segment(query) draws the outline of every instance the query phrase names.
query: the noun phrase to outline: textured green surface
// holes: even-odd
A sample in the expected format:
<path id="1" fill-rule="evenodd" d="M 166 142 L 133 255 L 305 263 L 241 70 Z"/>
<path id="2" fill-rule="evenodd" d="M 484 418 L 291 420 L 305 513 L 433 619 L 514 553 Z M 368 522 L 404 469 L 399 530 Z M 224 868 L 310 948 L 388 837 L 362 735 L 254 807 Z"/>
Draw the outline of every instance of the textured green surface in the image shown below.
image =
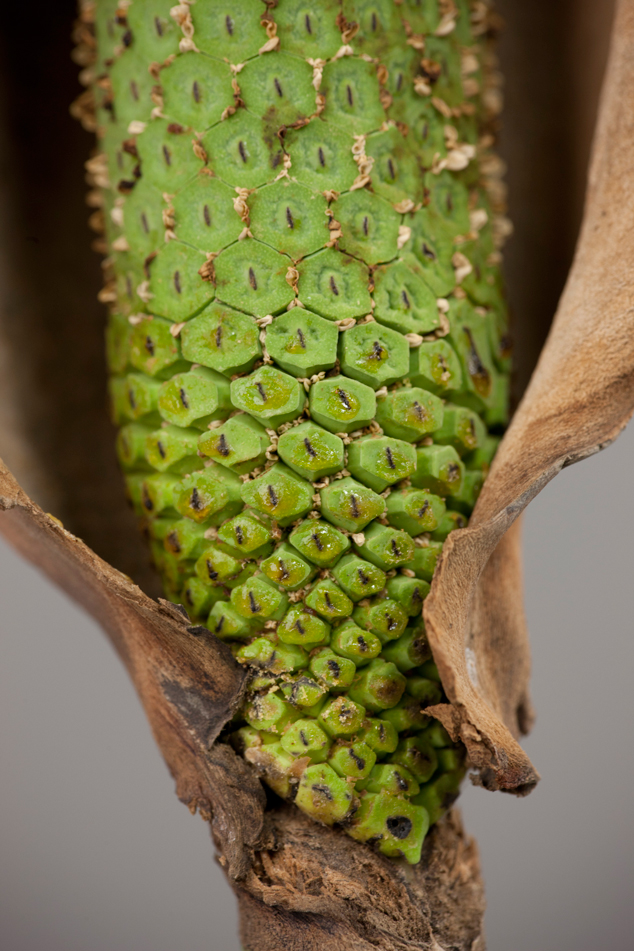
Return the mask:
<path id="1" fill-rule="evenodd" d="M 117 447 L 130 498 L 147 535 L 168 596 L 227 643 L 252 673 L 247 701 L 226 735 L 276 792 L 325 824 L 341 822 L 350 836 L 417 863 L 426 831 L 456 796 L 464 770 L 464 752 L 424 709 L 446 700 L 428 647 L 421 611 L 445 537 L 466 524 L 506 422 L 509 365 L 505 306 L 499 273 L 500 185 L 492 173 L 490 117 L 484 97 L 487 37 L 472 34 L 466 1 L 457 9 L 449 0 L 355 2 L 280 0 L 269 9 L 259 0 L 202 0 L 177 7 L 160 0 L 134 0 L 126 6 L 97 0 L 97 124 L 103 155 L 101 181 L 107 242 L 108 355 L 114 420 L 121 426 Z"/>

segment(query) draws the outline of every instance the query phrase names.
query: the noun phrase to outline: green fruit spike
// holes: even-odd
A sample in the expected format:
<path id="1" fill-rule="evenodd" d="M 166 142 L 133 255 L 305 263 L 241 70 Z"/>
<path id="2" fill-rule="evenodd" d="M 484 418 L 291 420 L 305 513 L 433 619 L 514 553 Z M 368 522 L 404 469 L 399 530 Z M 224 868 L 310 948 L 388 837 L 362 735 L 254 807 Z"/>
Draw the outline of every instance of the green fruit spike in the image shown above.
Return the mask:
<path id="1" fill-rule="evenodd" d="M 361 739 L 380 757 L 395 751 L 398 745 L 398 735 L 392 724 L 387 721 L 370 717 L 365 721 L 365 725 L 359 732 L 358 737 Z"/>
<path id="2" fill-rule="evenodd" d="M 249 579 L 231 592 L 231 603 L 241 616 L 253 621 L 279 620 L 283 617 L 288 605 L 288 597 L 280 592 L 264 575 L 258 575 Z"/>
<path id="3" fill-rule="evenodd" d="M 421 275 L 422 269 L 413 256 L 407 256 L 402 260 L 377 268 L 374 273 L 375 286 L 374 297 L 376 307 L 373 313 L 377 321 L 403 333 L 427 334 L 439 326 L 440 320 L 435 295 Z"/>
<path id="4" fill-rule="evenodd" d="M 400 739 L 396 752 L 391 755 L 389 759 L 390 763 L 399 764 L 409 770 L 419 783 L 425 783 L 429 781 L 437 768 L 438 762 L 436 751 L 424 734 L 419 736 Z"/>
<path id="5" fill-rule="evenodd" d="M 341 368 L 345 374 L 377 390 L 385 385 L 390 385 L 406 375 L 409 367 L 409 346 L 407 340 L 400 334 L 375 322 L 357 325 L 341 334 L 340 351 Z"/>
<path id="6" fill-rule="evenodd" d="M 158 408 L 161 415 L 167 422 L 183 427 L 195 426 L 202 429 L 212 420 L 220 419 L 228 415 L 232 408 L 229 389 L 229 381 L 219 373 L 204 367 L 199 367 L 186 373 L 177 374 L 161 385 L 158 400 Z"/>
<path id="7" fill-rule="evenodd" d="M 216 302 L 207 307 L 201 314 L 188 322 L 181 332 L 180 338 L 183 356 L 188 360 L 213 369 L 227 376 L 239 373 L 248 372 L 261 354 L 258 326 L 253 318 Z"/>
<path id="8" fill-rule="evenodd" d="M 202 167 L 202 163 L 195 153 L 193 147 L 194 137 L 191 131 L 179 124 L 170 122 L 165 119 L 155 118 L 150 122 L 142 133 L 136 137 L 136 146 L 141 162 L 144 177 L 163 193 L 174 194 L 198 173 Z"/>
<path id="9" fill-rule="evenodd" d="M 425 547 L 416 547 L 413 559 L 409 566 L 415 572 L 415 576 L 431 583 L 439 556 L 442 550 L 442 544 L 437 542 L 429 541 Z"/>
<path id="10" fill-rule="evenodd" d="M 349 446 L 347 466 L 351 474 L 378 493 L 379 493 L 395 483 L 411 476 L 416 469 L 416 450 L 410 443 L 391 437 L 366 436 L 357 440 Z"/>
<path id="11" fill-rule="evenodd" d="M 423 842 L 429 826 L 429 816 L 425 809 L 402 798 L 379 794 L 365 793 L 362 798 L 361 804 L 348 831 L 351 836 L 359 841 L 365 842 L 369 840 L 376 841 L 378 850 L 390 857 L 404 857 L 409 864 L 416 864 L 420 861 Z"/>
<path id="12" fill-rule="evenodd" d="M 306 126 L 298 130 L 289 129 L 285 137 L 285 147 L 290 156 L 293 175 L 300 183 L 318 192 L 333 190 L 337 192 L 347 191 L 358 175 L 358 168 L 354 161 L 352 150 L 354 140 L 350 134 L 318 119 L 314 119 Z"/>
<path id="13" fill-rule="evenodd" d="M 318 720 L 323 729 L 333 738 L 350 737 L 356 734 L 363 726 L 366 713 L 364 706 L 348 697 L 340 696 L 329 700 L 319 715 Z"/>
<path id="14" fill-rule="evenodd" d="M 364 189 L 346 193 L 333 204 L 334 215 L 341 225 L 342 235 L 337 244 L 341 250 L 354 256 L 371 266 L 390 261 L 398 254 L 398 239 L 401 217 L 388 202 Z"/>
<path id="15" fill-rule="evenodd" d="M 334 568 L 332 572 L 337 582 L 346 594 L 355 602 L 377 593 L 384 587 L 386 578 L 384 572 L 374 565 L 354 555 L 349 554 L 343 557 Z"/>
<path id="16" fill-rule="evenodd" d="M 343 591 L 332 581 L 325 579 L 312 587 L 305 599 L 305 604 L 314 611 L 328 620 L 334 620 L 350 616 L 354 604 Z"/>
<path id="17" fill-rule="evenodd" d="M 442 425 L 434 434 L 434 441 L 439 444 L 453 446 L 460 456 L 471 453 L 484 443 L 487 433 L 485 425 L 476 413 L 464 407 L 447 404 L 444 409 L 444 417 Z"/>
<path id="18" fill-rule="evenodd" d="M 261 563 L 261 569 L 271 581 L 287 590 L 298 590 L 309 580 L 315 569 L 301 557 L 295 549 L 288 544 L 284 543 L 277 547 L 273 553 Z"/>
<path id="19" fill-rule="evenodd" d="M 331 247 L 313 255 L 298 264 L 297 268 L 299 275 L 299 298 L 307 308 L 331 320 L 357 318 L 369 313 L 372 303 L 369 288 L 369 275 L 368 268 L 355 258 L 338 252 Z"/>
<path id="20" fill-rule="evenodd" d="M 197 560 L 195 568 L 198 577 L 204 582 L 219 585 L 238 575 L 242 568 L 241 562 L 216 544 L 208 543 L 204 551 Z"/>
<path id="21" fill-rule="evenodd" d="M 397 575 L 387 581 L 387 589 L 390 597 L 397 601 L 410 616 L 416 616 L 421 614 L 424 600 L 430 592 L 430 586 L 428 582 L 415 578 L 408 577 L 404 575 Z"/>
<path id="22" fill-rule="evenodd" d="M 137 369 L 153 377 L 160 376 L 169 368 L 174 367 L 180 360 L 180 349 L 177 341 L 170 332 L 170 323 L 166 320 L 145 316 L 135 322 L 130 337 L 130 363 Z"/>
<path id="23" fill-rule="evenodd" d="M 350 813 L 354 806 L 354 798 L 350 785 L 335 773 L 333 769 L 326 764 L 309 766 L 301 776 L 295 801 L 296 805 L 310 816 L 327 825 L 343 821 Z"/>
<path id="24" fill-rule="evenodd" d="M 425 488 L 442 497 L 452 496 L 459 492 L 462 486 L 465 469 L 455 449 L 450 446 L 431 445 L 417 448 L 416 453 L 417 462 L 416 470 L 411 479 L 413 485 L 420 488 Z"/>
<path id="25" fill-rule="evenodd" d="M 232 306 L 240 308 L 259 317 L 280 312 L 294 299 L 294 292 L 286 278 L 291 264 L 290 258 L 253 239 L 246 239 L 235 244 L 224 250 L 214 262 L 217 297 Z"/>
<path id="26" fill-rule="evenodd" d="M 312 679 L 304 675 L 300 675 L 295 679 L 282 684 L 281 689 L 284 696 L 289 702 L 303 710 L 314 708 L 326 697 L 327 692 L 325 688 Z"/>
<path id="27" fill-rule="evenodd" d="M 345 535 L 332 526 L 320 520 L 308 519 L 300 524 L 290 535 L 288 540 L 304 557 L 314 564 L 322 568 L 332 566 L 350 547 L 350 541 Z"/>
<path id="28" fill-rule="evenodd" d="M 285 178 L 257 190 L 249 201 L 250 230 L 255 238 L 275 247 L 295 260 L 315 252 L 324 247 L 330 236 L 328 227 L 327 204 L 325 199 L 304 186 Z"/>
<path id="29" fill-rule="evenodd" d="M 435 433 L 443 424 L 444 411 L 442 401 L 424 389 L 413 387 L 402 387 L 378 398 L 377 405 L 377 421 L 387 435 L 409 442 L 416 442 L 431 433 Z"/>
<path id="30" fill-rule="evenodd" d="M 326 760 L 330 746 L 330 738 L 313 719 L 300 719 L 292 723 L 284 733 L 281 740 L 281 745 L 285 751 L 295 757 L 308 757 L 314 763 L 320 763 Z"/>
<path id="31" fill-rule="evenodd" d="M 334 376 L 317 382 L 310 388 L 310 410 L 312 419 L 331 432 L 338 433 L 348 433 L 369 425 L 375 415 L 377 402 L 374 391 L 368 386 L 355 380 L 350 380 L 343 376 Z"/>
<path id="32" fill-rule="evenodd" d="M 285 673 L 292 673 L 305 668 L 307 663 L 307 652 L 297 645 L 276 644 L 270 639 L 266 637 L 258 637 L 249 644 L 241 648 L 236 655 L 238 662 L 266 671 L 273 675 L 278 676 Z"/>
<path id="33" fill-rule="evenodd" d="M 146 440 L 146 460 L 155 469 L 161 472 L 169 470 L 174 471 L 192 471 L 201 464 L 196 454 L 199 433 L 195 430 L 166 425 L 151 433 Z"/>
<path id="34" fill-rule="evenodd" d="M 424 342 L 418 347 L 411 349 L 409 377 L 414 385 L 429 390 L 433 393 L 441 395 L 448 391 L 455 391 L 461 386 L 462 376 L 462 370 L 457 354 L 446 340 L 440 339 L 433 342 Z"/>
<path id="35" fill-rule="evenodd" d="M 248 413 L 269 427 L 275 428 L 296 418 L 302 411 L 305 399 L 304 390 L 296 379 L 271 366 L 263 366 L 248 376 L 235 379 L 231 385 L 231 398 L 234 406 Z"/>
<path id="36" fill-rule="evenodd" d="M 408 616 L 405 610 L 397 601 L 390 598 L 380 598 L 371 603 L 357 605 L 353 613 L 354 620 L 359 627 L 374 634 L 379 640 L 382 645 L 401 636 L 407 626 Z"/>
<path id="37" fill-rule="evenodd" d="M 442 689 L 438 683 L 423 677 L 413 676 L 408 678 L 406 690 L 408 694 L 420 701 L 424 707 L 436 704 L 442 702 Z"/>
<path id="38" fill-rule="evenodd" d="M 244 225 L 239 216 L 234 212 L 233 205 L 235 191 L 226 184 L 201 171 L 197 176 L 182 189 L 172 200 L 174 219 L 174 231 L 178 240 L 190 245 L 205 253 L 216 252 L 238 240 Z"/>
<path id="39" fill-rule="evenodd" d="M 469 524 L 467 517 L 456 511 L 447 511 L 443 516 L 438 525 L 437 529 L 430 534 L 433 541 L 444 542 L 452 530 L 464 528 Z"/>
<path id="40" fill-rule="evenodd" d="M 216 525 L 236 514 L 242 509 L 241 483 L 237 476 L 211 464 L 201 471 L 186 475 L 174 490 L 174 506 L 183 516 L 198 522 L 208 521 L 209 525 Z"/>
<path id="41" fill-rule="evenodd" d="M 430 718 L 424 714 L 422 702 L 406 693 L 396 706 L 382 713 L 381 718 L 391 722 L 395 728 L 399 733 L 407 731 L 412 732 L 419 732 L 425 729 L 429 724 Z"/>
<path id="42" fill-rule="evenodd" d="M 332 634 L 330 645 L 334 652 L 353 661 L 357 667 L 363 666 L 375 658 L 381 651 L 381 642 L 377 636 L 366 630 L 361 629 L 350 619 L 337 628 Z"/>
<path id="43" fill-rule="evenodd" d="M 385 114 L 381 105 L 376 69 L 373 64 L 351 57 L 344 57 L 326 65 L 320 90 L 324 95 L 327 103 L 322 117 L 327 121 L 357 135 L 371 132 L 379 129 L 385 119 Z"/>
<path id="44" fill-rule="evenodd" d="M 244 502 L 263 514 L 273 517 L 283 527 L 306 515 L 311 508 L 313 499 L 312 486 L 285 466 L 278 463 L 255 479 L 244 484 L 242 490 L 242 495 Z"/>
<path id="45" fill-rule="evenodd" d="M 371 489 L 348 477 L 334 482 L 320 491 L 322 515 L 331 523 L 345 530 L 352 532 L 359 532 L 373 519 L 382 515 L 385 510 L 385 500 Z"/>
<path id="46" fill-rule="evenodd" d="M 337 655 L 330 648 L 324 648 L 311 655 L 310 670 L 314 677 L 330 692 L 346 692 L 353 680 L 356 672 L 356 667 L 353 661 Z"/>
<path id="47" fill-rule="evenodd" d="M 180 321 L 186 320 L 204 308 L 214 298 L 214 286 L 202 278 L 199 271 L 206 261 L 205 254 L 177 241 L 169 241 L 151 262 L 150 273 L 150 291 L 152 295 L 152 309 L 156 314 Z"/>
<path id="48" fill-rule="evenodd" d="M 256 695 L 247 706 L 245 712 L 245 718 L 248 724 L 261 732 L 268 733 L 282 734 L 287 726 L 297 720 L 300 716 L 296 709 L 285 701 L 280 693 L 269 693 L 264 695 Z"/>
<path id="49" fill-rule="evenodd" d="M 196 52 L 187 52 L 178 57 L 161 72 L 161 83 L 165 116 L 176 122 L 200 132 L 219 122 L 225 109 L 234 105 L 234 99 L 229 66 Z"/>
<path id="50" fill-rule="evenodd" d="M 355 544 L 356 552 L 386 572 L 414 560 L 415 546 L 413 540 L 407 533 L 376 522 L 365 531 L 363 544 Z"/>
<path id="51" fill-rule="evenodd" d="M 198 451 L 223 466 L 239 474 L 249 472 L 265 463 L 266 451 L 270 445 L 270 439 L 264 426 L 247 414 L 242 413 L 232 417 L 222 424 L 211 429 L 198 438 Z"/>
<path id="52" fill-rule="evenodd" d="M 376 754 L 363 741 L 343 741 L 339 740 L 332 745 L 328 757 L 328 762 L 338 775 L 346 778 L 350 777 L 356 781 L 365 779 L 370 773 L 376 761 Z"/>
<path id="53" fill-rule="evenodd" d="M 217 601 L 212 607 L 207 620 L 207 625 L 210 631 L 217 637 L 224 640 L 249 639 L 253 638 L 253 629 L 244 618 L 237 613 L 227 601 Z M 238 651 L 237 660 L 241 659 Z"/>
<path id="54" fill-rule="evenodd" d="M 299 377 L 309 377 L 334 366 L 337 358 L 338 331 L 334 324 L 317 315 L 296 306 L 289 312 L 278 316 L 268 328 L 266 332 L 266 346 L 270 356 L 287 372 Z"/>
<path id="55" fill-rule="evenodd" d="M 256 558 L 267 555 L 270 551 L 272 534 L 269 528 L 253 515 L 247 513 L 243 513 L 224 523 L 218 531 L 218 537 L 220 541 L 233 548 L 243 557 Z"/>
<path id="56" fill-rule="evenodd" d="M 378 657 L 357 673 L 349 692 L 351 699 L 362 705 L 371 712 L 377 712 L 388 709 L 396 705 L 404 692 L 406 683 L 405 679 L 394 664 Z"/>
<path id="57" fill-rule="evenodd" d="M 412 775 L 407 769 L 391 764 L 376 764 L 363 786 L 364 790 L 370 793 L 386 794 L 392 796 L 410 797 L 417 795 L 421 788 Z"/>
<path id="58" fill-rule="evenodd" d="M 421 665 L 431 657 L 431 651 L 428 644 L 424 628 L 413 628 L 407 630 L 403 635 L 383 648 L 382 656 L 395 665 L 401 672 L 405 673 Z"/>
<path id="59" fill-rule="evenodd" d="M 312 422 L 306 422 L 289 430 L 280 437 L 278 444 L 278 455 L 291 469 L 308 480 L 315 481 L 339 471 L 344 466 L 344 445 L 341 439 Z"/>
<path id="60" fill-rule="evenodd" d="M 446 510 L 445 502 L 438 496 L 426 489 L 414 489 L 410 488 L 391 492 L 387 500 L 387 517 L 391 525 L 408 532 L 412 536 L 417 536 L 424 532 L 432 532 L 438 528 Z"/>

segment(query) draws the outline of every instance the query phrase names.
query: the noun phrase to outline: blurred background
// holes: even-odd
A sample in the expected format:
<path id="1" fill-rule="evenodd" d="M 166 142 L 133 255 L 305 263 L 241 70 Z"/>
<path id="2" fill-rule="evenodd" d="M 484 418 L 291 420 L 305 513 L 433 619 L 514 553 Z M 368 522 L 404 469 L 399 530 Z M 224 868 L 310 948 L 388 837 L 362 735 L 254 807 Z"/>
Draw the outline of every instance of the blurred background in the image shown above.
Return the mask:
<path id="1" fill-rule="evenodd" d="M 236 903 L 213 857 L 208 829 L 175 800 L 172 783 L 123 669 L 96 624 L 0 541 L 0 948 L 24 951 L 238 951 Z M 535 792 L 524 800 L 467 787 L 460 801 L 467 827 L 480 843 L 488 894 L 488 951 L 630 951 L 634 944 L 634 847 L 632 746 L 634 643 L 634 511 L 630 500 L 634 465 L 634 425 L 612 447 L 561 473 L 532 504 L 525 518 L 526 602 L 534 652 L 533 697 L 539 719 L 526 747 L 543 778 Z M 91 250 L 82 168 L 93 141 L 68 115 L 68 106 L 81 90 L 70 54 L 74 0 L 36 0 L 6 6 L 0 25 L 0 454 L 32 496 L 107 559 L 153 591 L 145 553 L 127 509 L 113 454 L 113 433 L 106 414 L 99 259 Z M 545 336 L 568 270 L 581 217 L 585 177 L 611 22 L 613 0 L 498 0 L 506 25 L 499 48 L 507 98 L 500 148 L 509 165 L 510 213 L 517 230 L 505 253 L 517 357 L 516 394 L 521 394 Z"/>

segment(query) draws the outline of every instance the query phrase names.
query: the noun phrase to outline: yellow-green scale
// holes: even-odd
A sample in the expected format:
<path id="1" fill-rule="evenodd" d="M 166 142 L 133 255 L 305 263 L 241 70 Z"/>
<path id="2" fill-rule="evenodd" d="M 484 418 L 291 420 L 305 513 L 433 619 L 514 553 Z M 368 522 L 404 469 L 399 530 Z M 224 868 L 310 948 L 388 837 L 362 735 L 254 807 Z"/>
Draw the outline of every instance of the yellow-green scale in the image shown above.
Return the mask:
<path id="1" fill-rule="evenodd" d="M 491 142 L 482 55 L 488 37 L 472 35 L 467 0 L 450 24 L 436 0 L 363 2 L 322 0 L 310 10 L 298 0 L 281 0 L 269 11 L 259 0 L 199 0 L 186 11 L 160 0 L 133 0 L 124 13 L 108 0 L 96 0 L 98 132 L 110 182 L 104 193 L 113 303 L 108 332 L 113 417 L 121 427 L 118 450 L 131 502 L 151 540 L 151 551 L 169 597 L 226 642 L 253 674 L 241 723 L 229 739 L 272 787 L 308 813 L 391 855 L 418 862 L 424 835 L 456 796 L 464 771 L 464 752 L 424 709 L 445 699 L 425 634 L 422 610 L 443 540 L 467 523 L 507 418 L 509 363 L 505 305 L 500 276 L 499 185 L 479 171 Z"/>

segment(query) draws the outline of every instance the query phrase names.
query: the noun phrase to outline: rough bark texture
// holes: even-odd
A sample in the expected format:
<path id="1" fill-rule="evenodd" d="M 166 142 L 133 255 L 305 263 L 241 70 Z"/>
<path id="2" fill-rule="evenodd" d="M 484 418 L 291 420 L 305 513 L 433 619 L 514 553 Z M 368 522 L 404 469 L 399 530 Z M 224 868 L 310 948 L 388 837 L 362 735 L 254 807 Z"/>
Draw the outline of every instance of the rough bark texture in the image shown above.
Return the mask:
<path id="1" fill-rule="evenodd" d="M 188 623 L 172 605 L 153 601 L 31 502 L 4 467 L 0 473 L 0 532 L 97 618 L 113 640 L 138 689 L 159 744 L 176 780 L 179 798 L 212 820 L 213 835 L 226 869 L 240 895 L 245 943 L 254 951 L 276 948 L 401 948 L 482 950 L 482 889 L 475 850 L 452 815 L 429 836 L 422 864 L 413 870 L 379 856 L 334 830 L 323 830 L 288 807 L 274 806 L 264 813 L 264 792 L 248 766 L 226 747 L 211 745 L 240 698 L 242 675 L 220 643 L 188 632 Z M 435 653 L 452 706 L 437 714 L 465 739 L 484 785 L 523 792 L 535 784 L 536 773 L 514 738 L 530 725 L 530 707 L 527 699 L 528 651 L 521 608 L 517 530 L 505 533 L 524 506 L 565 465 L 589 455 L 615 438 L 630 416 L 634 402 L 634 277 L 627 266 L 634 252 L 634 227 L 624 210 L 632 206 L 634 126 L 630 93 L 634 76 L 634 2 L 620 0 L 600 120 L 582 236 L 557 319 L 537 371 L 500 452 L 469 529 L 453 536 L 435 579 L 426 614 Z M 103 501 L 101 479 L 86 477 L 80 451 L 63 478 L 53 477 L 69 500 L 83 474 L 93 510 Z M 45 413 L 40 404 L 39 426 L 30 426 L 30 441 L 43 461 L 52 451 L 49 436 L 41 438 L 47 412 L 64 418 L 63 400 L 53 401 Z M 88 535 L 95 523 L 70 502 L 74 529 Z M 118 530 L 110 524 L 94 530 L 95 543 L 104 552 Z M 14 363 L 26 374 L 30 355 L 21 338 Z M 100 330 L 96 320 L 86 338 L 96 348 Z M 38 325 L 35 305 L 27 318 L 35 333 Z M 134 544 L 134 527 L 117 540 Z M 51 389 L 71 395 L 66 372 L 64 384 Z M 82 327 L 82 311 L 77 307 L 75 327 Z M 50 38 L 44 29 L 40 44 L 45 50 Z M 101 400 L 95 399 L 93 416 L 99 418 Z"/>

